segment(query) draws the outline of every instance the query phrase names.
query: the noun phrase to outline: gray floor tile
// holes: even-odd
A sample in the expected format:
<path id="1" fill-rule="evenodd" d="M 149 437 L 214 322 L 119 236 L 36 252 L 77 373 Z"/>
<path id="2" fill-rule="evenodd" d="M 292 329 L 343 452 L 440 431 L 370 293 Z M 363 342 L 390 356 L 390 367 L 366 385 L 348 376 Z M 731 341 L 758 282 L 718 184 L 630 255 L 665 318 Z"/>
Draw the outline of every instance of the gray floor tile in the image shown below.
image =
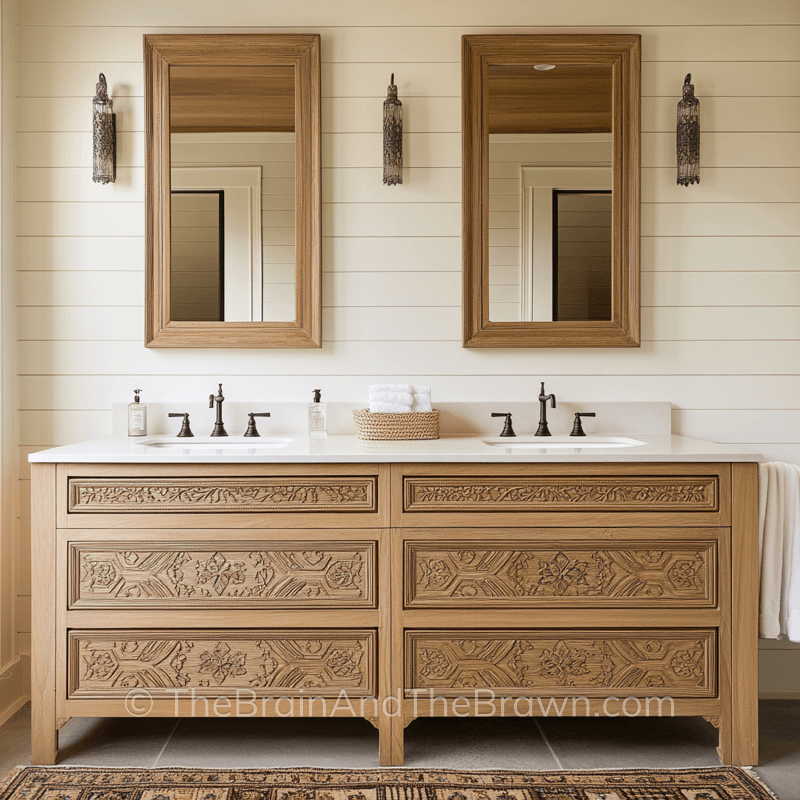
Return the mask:
<path id="1" fill-rule="evenodd" d="M 31 754 L 30 733 L 31 726 L 30 715 L 30 703 L 24 706 L 0 728 L 0 780 L 16 766 L 29 763 Z"/>
<path id="2" fill-rule="evenodd" d="M 452 718 L 418 718 L 407 727 L 405 733 L 405 765 L 412 767 L 434 767 L 458 769 L 509 769 L 542 770 L 557 769 L 558 765 L 532 719 L 508 718 Z"/>
<path id="3" fill-rule="evenodd" d="M 787 800 L 800 797 L 800 700 L 761 700 L 759 706 L 759 765 L 755 771 L 778 797 Z"/>
<path id="4" fill-rule="evenodd" d="M 715 728 L 701 718 L 563 718 L 544 718 L 539 721 L 546 738 L 564 769 L 635 768 L 673 768 L 720 765 L 717 754 L 718 734 Z"/>

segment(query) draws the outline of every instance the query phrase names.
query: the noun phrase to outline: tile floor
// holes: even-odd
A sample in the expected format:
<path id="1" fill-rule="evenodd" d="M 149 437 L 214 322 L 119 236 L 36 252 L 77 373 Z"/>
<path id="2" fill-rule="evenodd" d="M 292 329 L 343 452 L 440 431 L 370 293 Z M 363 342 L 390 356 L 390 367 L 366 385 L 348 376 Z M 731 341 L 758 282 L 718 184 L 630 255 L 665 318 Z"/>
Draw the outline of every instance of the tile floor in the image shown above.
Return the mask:
<path id="1" fill-rule="evenodd" d="M 716 731 L 701 718 L 677 719 L 438 719 L 417 719 L 406 730 L 406 765 L 471 769 L 551 769 L 685 767 L 719 764 L 716 754 Z M 199 719 L 178 720 L 168 719 L 73 719 L 61 730 L 61 764 L 142 767 L 193 766 L 212 768 L 276 767 L 293 765 L 368 768 L 377 766 L 378 732 L 364 720 L 317 720 Z M 781 800 L 800 800 L 800 701 L 767 700 L 760 703 L 761 749 L 759 774 Z M 26 706 L 0 728 L 0 775 L 30 759 L 30 708 Z"/>

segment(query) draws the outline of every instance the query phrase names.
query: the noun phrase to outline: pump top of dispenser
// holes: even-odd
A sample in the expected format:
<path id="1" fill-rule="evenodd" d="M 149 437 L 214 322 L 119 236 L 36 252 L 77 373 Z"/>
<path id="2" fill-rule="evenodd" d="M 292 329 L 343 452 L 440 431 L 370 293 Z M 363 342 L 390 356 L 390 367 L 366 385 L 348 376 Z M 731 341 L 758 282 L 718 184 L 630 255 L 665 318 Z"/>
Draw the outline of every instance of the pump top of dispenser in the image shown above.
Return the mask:
<path id="1" fill-rule="evenodd" d="M 314 389 L 313 391 L 314 395 L 313 400 L 314 403 L 320 403 L 321 401 L 321 390 L 319 389 Z"/>
<path id="2" fill-rule="evenodd" d="M 139 404 L 140 400 L 139 394 L 143 391 L 140 389 L 135 389 L 134 392 L 134 402 Z"/>

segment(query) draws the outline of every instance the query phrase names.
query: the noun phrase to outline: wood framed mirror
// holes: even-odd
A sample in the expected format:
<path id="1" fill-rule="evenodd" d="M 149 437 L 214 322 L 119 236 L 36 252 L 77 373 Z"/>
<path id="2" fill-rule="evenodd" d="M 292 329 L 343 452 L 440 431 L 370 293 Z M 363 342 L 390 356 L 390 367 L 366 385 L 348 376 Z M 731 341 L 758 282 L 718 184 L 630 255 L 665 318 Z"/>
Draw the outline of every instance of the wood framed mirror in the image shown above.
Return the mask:
<path id="1" fill-rule="evenodd" d="M 637 347 L 640 342 L 639 240 L 640 236 L 640 35 L 478 35 L 462 37 L 463 209 L 463 346 L 471 347 Z"/>
<path id="2" fill-rule="evenodd" d="M 320 36 L 315 34 L 144 35 L 145 106 L 146 254 L 145 341 L 147 347 L 320 348 L 321 342 Z"/>

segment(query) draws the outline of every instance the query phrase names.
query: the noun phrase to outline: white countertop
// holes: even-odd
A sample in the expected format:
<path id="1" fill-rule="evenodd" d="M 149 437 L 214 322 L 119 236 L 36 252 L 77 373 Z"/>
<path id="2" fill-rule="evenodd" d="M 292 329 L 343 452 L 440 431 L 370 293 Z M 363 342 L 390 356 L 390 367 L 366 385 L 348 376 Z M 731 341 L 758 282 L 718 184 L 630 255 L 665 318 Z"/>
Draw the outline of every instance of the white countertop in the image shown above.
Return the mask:
<path id="1" fill-rule="evenodd" d="M 494 436 L 448 436 L 437 440 L 388 442 L 359 440 L 353 435 L 333 435 L 320 439 L 310 439 L 307 435 L 282 434 L 258 439 L 196 437 L 192 439 L 179 439 L 172 436 L 151 436 L 139 438 L 109 437 L 44 450 L 29 455 L 29 462 L 68 463 L 166 464 L 171 463 L 370 463 L 409 462 L 477 463 L 708 462 L 756 462 L 762 460 L 761 455 L 743 451 L 737 447 L 666 434 L 618 434 L 643 443 L 628 447 L 590 447 L 591 443 L 611 436 L 587 436 L 584 440 L 561 435 L 547 439 L 522 436 L 507 440 Z M 544 445 L 546 449 L 528 450 L 513 450 L 504 445 L 525 442 Z M 269 446 L 269 440 L 291 440 L 283 446 Z"/>

